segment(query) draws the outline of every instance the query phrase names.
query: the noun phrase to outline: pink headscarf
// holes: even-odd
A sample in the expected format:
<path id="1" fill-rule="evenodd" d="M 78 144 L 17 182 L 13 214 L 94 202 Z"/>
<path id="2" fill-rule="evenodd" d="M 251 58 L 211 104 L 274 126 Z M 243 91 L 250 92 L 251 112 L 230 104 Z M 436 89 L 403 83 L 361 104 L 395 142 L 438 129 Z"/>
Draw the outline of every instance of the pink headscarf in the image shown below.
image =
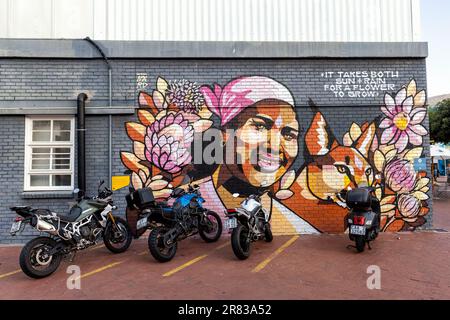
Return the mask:
<path id="1" fill-rule="evenodd" d="M 258 76 L 253 76 L 249 77 L 243 77 L 235 79 L 222 88 L 218 84 L 214 84 L 214 91 L 208 86 L 202 86 L 200 90 L 204 97 L 206 104 L 211 111 L 220 117 L 222 126 L 226 124 L 230 121 L 244 109 L 262 100 L 269 99 L 274 99 L 283 101 L 294 106 L 294 100 L 288 89 L 280 83 L 270 78 Z"/>

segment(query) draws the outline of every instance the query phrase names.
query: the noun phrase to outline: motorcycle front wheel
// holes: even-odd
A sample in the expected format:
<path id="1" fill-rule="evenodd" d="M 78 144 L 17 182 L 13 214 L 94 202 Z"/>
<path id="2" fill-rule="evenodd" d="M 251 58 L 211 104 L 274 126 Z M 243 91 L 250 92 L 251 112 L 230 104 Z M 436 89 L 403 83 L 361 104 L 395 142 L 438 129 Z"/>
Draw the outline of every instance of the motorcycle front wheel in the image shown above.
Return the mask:
<path id="1" fill-rule="evenodd" d="M 48 237 L 39 237 L 29 241 L 23 248 L 21 252 L 19 261 L 22 271 L 28 276 L 32 278 L 44 278 L 54 273 L 61 263 L 62 255 L 56 254 L 49 256 L 46 254 L 57 245 L 57 241 Z"/>
<path id="2" fill-rule="evenodd" d="M 123 219 L 118 217 L 114 217 L 115 224 L 109 219 L 104 232 L 103 239 L 106 248 L 108 248 L 111 252 L 116 253 L 121 253 L 126 251 L 129 247 L 131 243 L 132 239 L 132 233 L 130 228 L 127 222 Z"/>
<path id="3" fill-rule="evenodd" d="M 221 219 L 217 213 L 212 211 L 208 211 L 206 214 L 206 217 L 203 225 L 200 225 L 199 232 L 200 235 L 203 240 L 208 243 L 215 242 L 219 239 L 222 233 L 222 223 Z"/>
<path id="4" fill-rule="evenodd" d="M 251 244 L 249 236 L 249 232 L 248 228 L 238 223 L 238 226 L 233 229 L 231 237 L 231 243 L 233 251 L 237 258 L 241 260 L 247 259 L 250 255 Z"/>
<path id="5" fill-rule="evenodd" d="M 161 262 L 167 262 L 173 259 L 176 253 L 177 249 L 177 241 L 170 247 L 166 246 L 163 240 L 164 235 L 167 231 L 167 228 L 161 227 L 155 227 L 150 233 L 148 240 L 148 245 L 151 255 L 157 260 Z"/>

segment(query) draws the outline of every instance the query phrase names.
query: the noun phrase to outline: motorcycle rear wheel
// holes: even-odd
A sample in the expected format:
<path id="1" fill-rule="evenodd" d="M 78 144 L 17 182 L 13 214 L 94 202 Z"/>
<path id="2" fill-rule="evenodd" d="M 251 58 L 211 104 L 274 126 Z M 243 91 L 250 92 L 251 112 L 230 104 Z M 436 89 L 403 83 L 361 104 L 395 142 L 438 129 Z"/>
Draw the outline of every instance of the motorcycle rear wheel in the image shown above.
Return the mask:
<path id="1" fill-rule="evenodd" d="M 237 258 L 241 260 L 246 260 L 250 255 L 251 247 L 251 243 L 249 237 L 249 232 L 248 228 L 238 223 L 238 226 L 233 229 L 231 237 L 231 243 L 233 251 Z"/>
<path id="2" fill-rule="evenodd" d="M 366 241 L 364 236 L 355 236 L 355 242 L 356 248 L 358 252 L 363 252 L 365 248 L 366 242 Z"/>
<path id="3" fill-rule="evenodd" d="M 44 278 L 54 273 L 61 263 L 62 255 L 58 254 L 55 254 L 50 257 L 42 256 L 45 252 L 53 249 L 57 245 L 57 241 L 48 237 L 37 237 L 37 238 L 30 240 L 22 249 L 19 260 L 19 263 L 22 270 L 26 275 L 32 278 Z"/>
<path id="4" fill-rule="evenodd" d="M 208 220 L 213 224 L 212 229 L 208 230 L 207 231 L 207 226 L 203 227 L 204 226 L 200 226 L 199 230 L 199 234 L 204 241 L 208 243 L 216 242 L 220 237 L 222 233 L 222 223 L 221 219 L 217 213 L 212 211 L 208 211 L 206 219 L 210 219 Z M 211 220 L 211 216 L 212 218 L 214 220 Z"/>
<path id="5" fill-rule="evenodd" d="M 272 242 L 273 238 L 273 233 L 272 235 L 271 227 L 269 223 L 268 222 L 265 226 L 264 235 L 264 240 L 267 242 Z"/>
<path id="6" fill-rule="evenodd" d="M 151 254 L 157 261 L 162 262 L 167 262 L 173 259 L 176 253 L 177 249 L 177 241 L 170 247 L 168 247 L 164 244 L 163 239 L 164 234 L 167 232 L 167 228 L 161 227 L 155 227 L 150 233 L 148 240 L 148 244 L 149 250 Z"/>

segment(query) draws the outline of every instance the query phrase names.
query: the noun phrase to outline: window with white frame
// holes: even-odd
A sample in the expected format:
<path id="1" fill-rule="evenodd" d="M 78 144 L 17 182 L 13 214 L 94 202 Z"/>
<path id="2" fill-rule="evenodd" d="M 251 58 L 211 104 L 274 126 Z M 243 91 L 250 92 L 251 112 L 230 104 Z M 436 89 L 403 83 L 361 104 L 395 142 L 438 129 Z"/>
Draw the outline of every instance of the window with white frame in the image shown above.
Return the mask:
<path id="1" fill-rule="evenodd" d="M 36 116 L 31 117 L 26 117 L 25 130 L 25 180 L 24 191 L 31 191 L 72 190 L 74 181 L 74 130 L 75 122 L 74 117 L 60 116 L 50 116 L 46 117 Z"/>

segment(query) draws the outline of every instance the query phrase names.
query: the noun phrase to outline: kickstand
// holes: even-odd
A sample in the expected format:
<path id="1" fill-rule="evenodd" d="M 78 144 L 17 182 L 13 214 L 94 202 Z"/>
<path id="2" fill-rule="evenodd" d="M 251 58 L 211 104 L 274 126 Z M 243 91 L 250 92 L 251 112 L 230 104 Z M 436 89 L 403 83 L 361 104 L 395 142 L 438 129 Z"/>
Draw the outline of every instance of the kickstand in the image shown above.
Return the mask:
<path id="1" fill-rule="evenodd" d="M 70 252 L 69 255 L 69 262 L 72 263 L 74 261 L 76 254 L 77 251 L 73 250 L 75 251 Z"/>
<path id="2" fill-rule="evenodd" d="M 370 245 L 370 243 L 371 242 L 367 241 L 367 245 L 369 250 L 373 250 L 372 249 Z"/>

